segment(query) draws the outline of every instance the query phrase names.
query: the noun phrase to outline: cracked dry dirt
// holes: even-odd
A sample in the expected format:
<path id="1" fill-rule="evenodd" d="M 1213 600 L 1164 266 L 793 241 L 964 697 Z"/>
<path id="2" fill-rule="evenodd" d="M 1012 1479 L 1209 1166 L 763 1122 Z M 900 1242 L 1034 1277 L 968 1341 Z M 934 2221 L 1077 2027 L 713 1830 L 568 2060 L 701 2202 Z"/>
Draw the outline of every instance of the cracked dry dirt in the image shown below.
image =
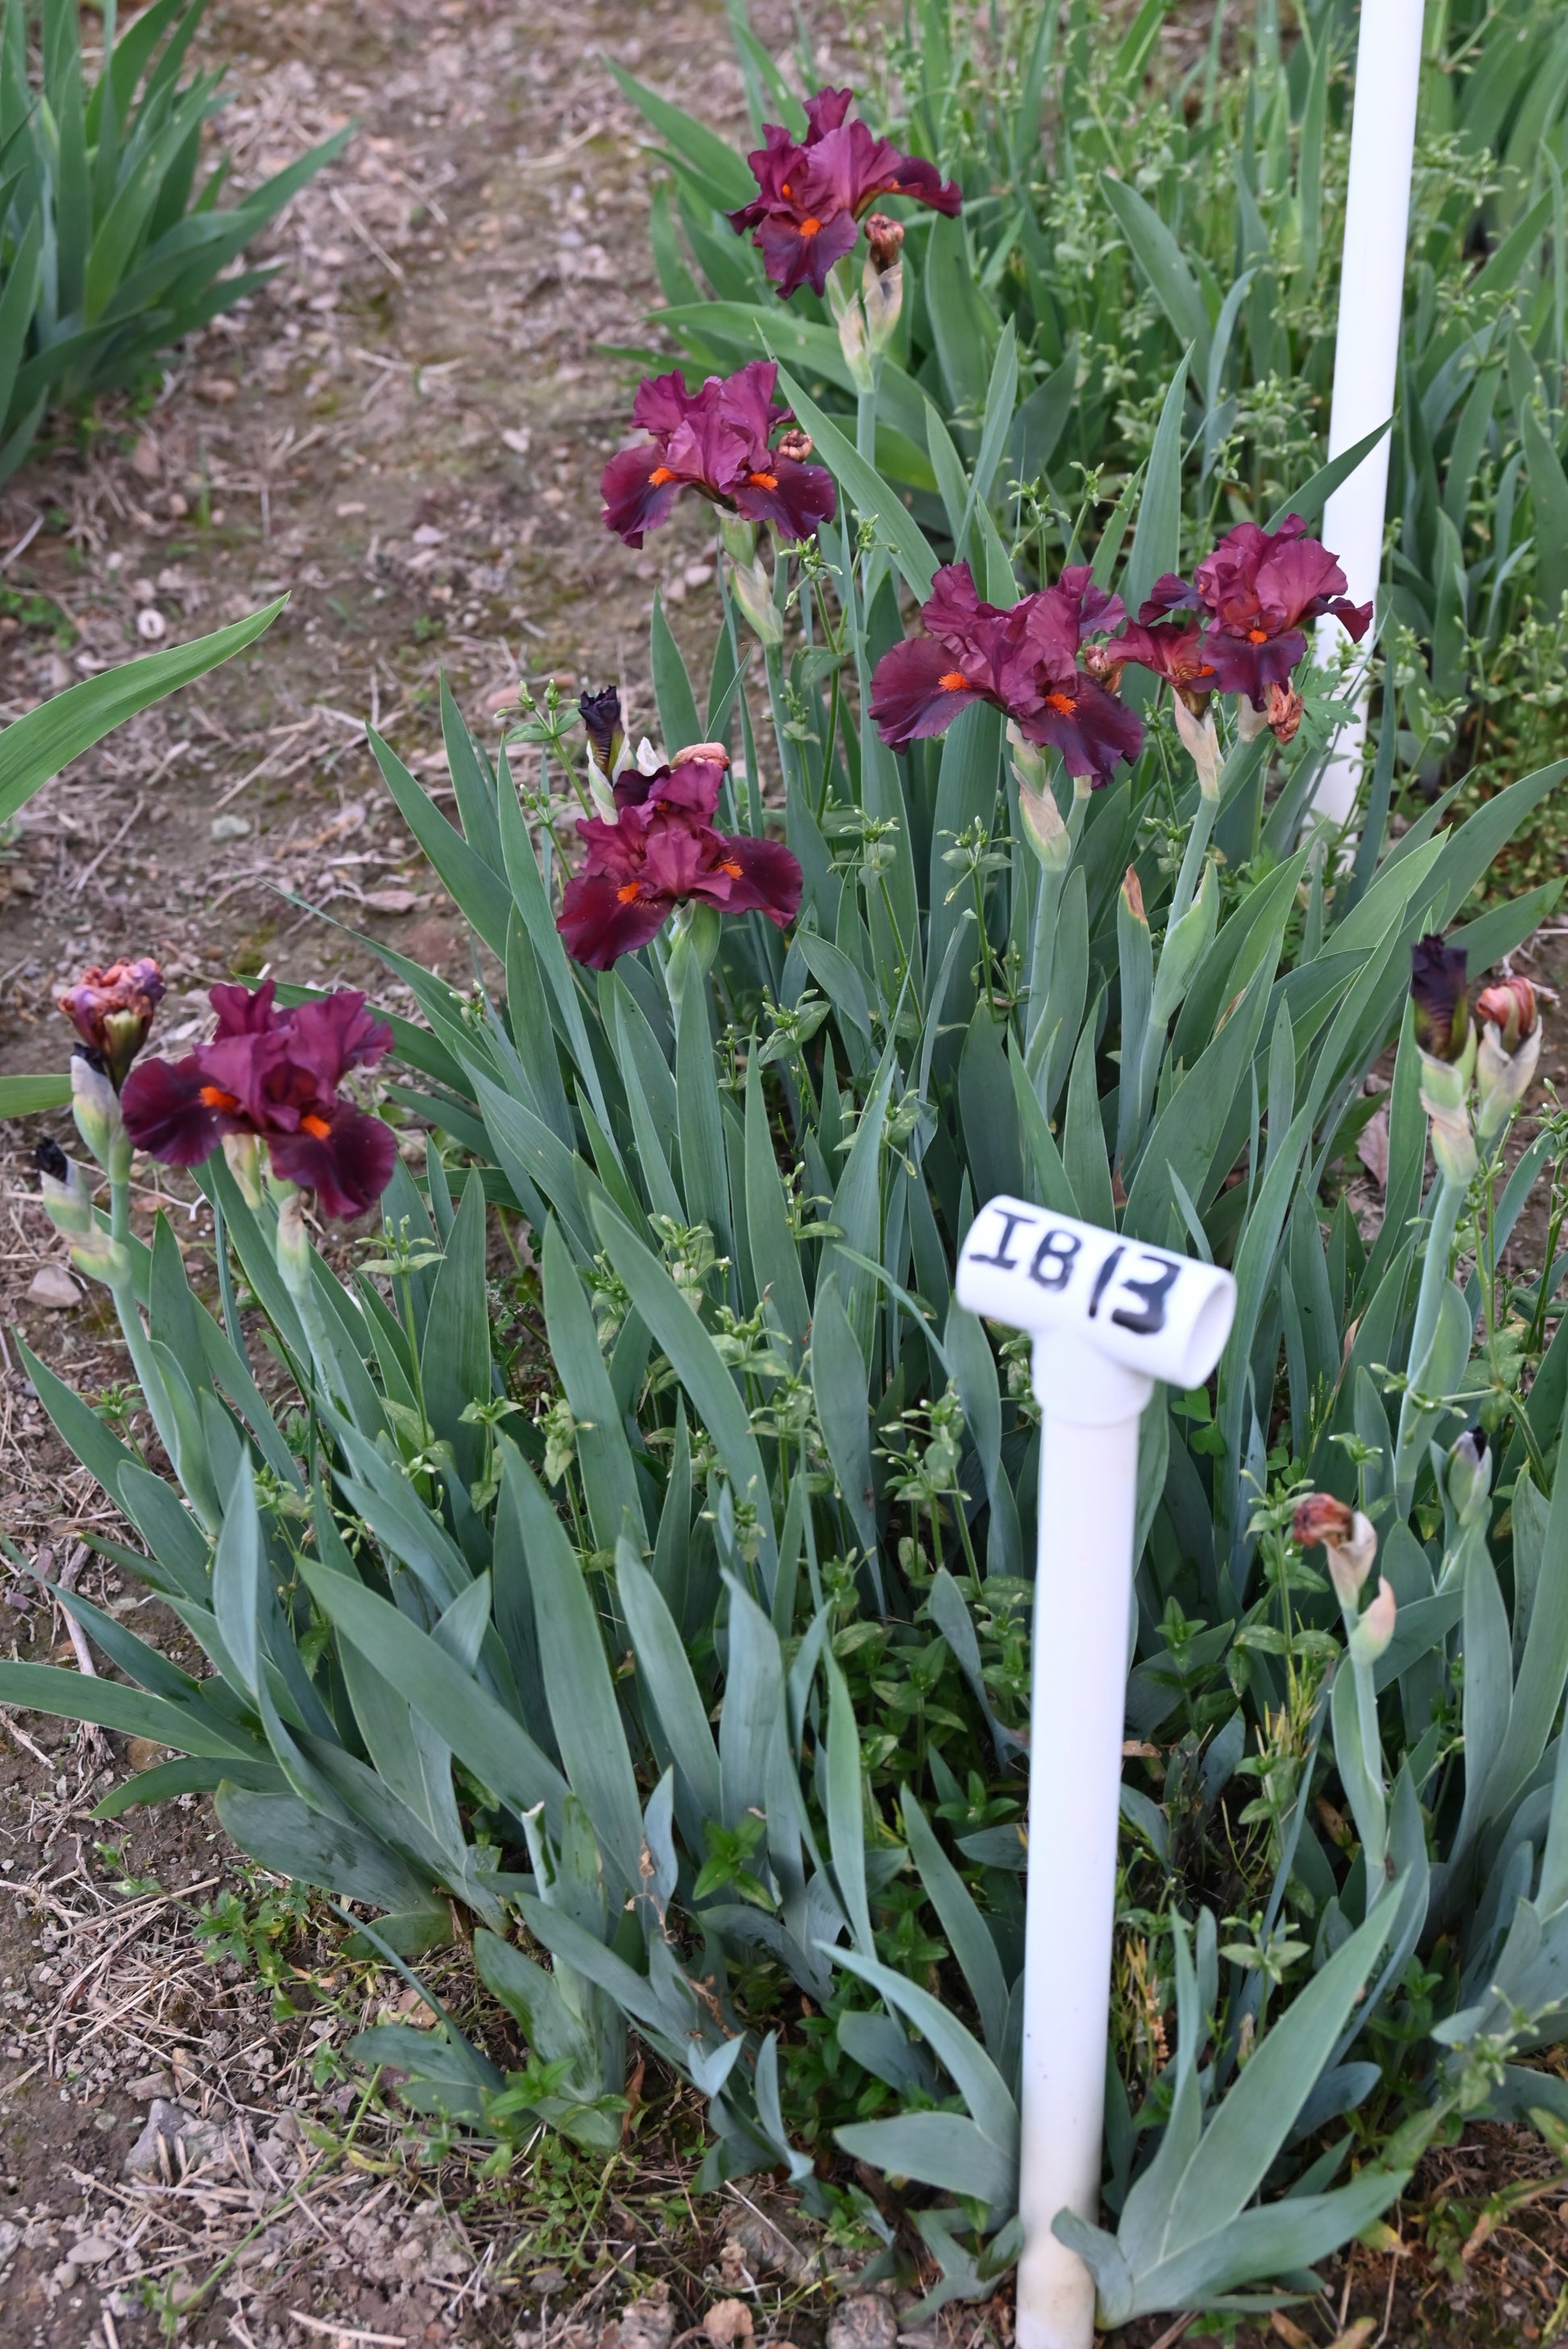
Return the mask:
<path id="1" fill-rule="evenodd" d="M 476 730 L 518 678 L 621 684 L 634 724 L 647 720 L 646 616 L 655 585 L 705 659 L 711 574 L 700 525 L 683 515 L 634 557 L 598 527 L 596 475 L 622 429 L 630 370 L 595 347 L 645 341 L 649 162 L 602 49 L 732 131 L 743 115 L 720 4 L 520 5 L 510 0 L 361 0 L 340 5 L 216 5 L 201 46 L 235 68 L 222 135 L 247 185 L 346 119 L 359 126 L 346 157 L 290 207 L 269 243 L 284 266 L 270 289 L 178 356 L 150 409 L 107 409 L 91 440 L 39 453 L 0 498 L 0 719 L 136 649 L 215 627 L 287 589 L 291 602 L 260 647 L 118 733 L 34 802 L 0 858 L 0 1072 L 62 1066 L 68 1040 L 52 995 L 88 961 L 153 951 L 171 982 L 158 1035 L 166 1047 L 199 1031 L 209 984 L 235 971 L 387 981 L 350 928 L 456 975 L 465 949 L 377 780 L 362 735 L 368 716 L 438 799 L 444 781 L 436 684 L 442 667 Z M 531 2349 L 662 2349 L 707 2314 L 728 2341 L 738 2304 L 759 2343 L 819 2340 L 830 2303 L 813 2264 L 741 2198 L 694 2207 L 686 2190 L 699 2116 L 681 2107 L 602 2178 L 539 2147 L 499 2190 L 359 2095 L 340 2050 L 362 2022 L 411 2009 L 399 1983 L 345 1961 L 330 1918 L 304 1903 L 273 1917 L 265 1971 L 198 1933 L 201 1911 L 235 1885 L 255 1904 L 279 1889 L 245 1874 L 201 1796 L 104 1828 L 88 1816 L 97 1795 L 150 1755 L 47 1722 L 0 1713 L 0 2338 L 8 2349 L 144 2349 L 167 2337 L 241 2344 L 514 2342 Z M 0 1130 L 0 1531 L 189 1661 L 181 1628 L 79 1542 L 109 1510 L 48 1430 L 15 1349 L 15 1332 L 89 1395 L 110 1392 L 126 1369 L 99 1300 L 45 1303 L 37 1276 L 63 1269 L 26 1171 L 36 1122 Z M 1332 2299 L 1282 2322 L 1276 2340 L 1533 2340 L 1547 2336 L 1564 2277 L 1556 2186 L 1506 2228 L 1473 2228 L 1478 2198 L 1543 2160 L 1526 2140 L 1493 2130 L 1428 2166 L 1428 2205 L 1452 2208 L 1450 2273 L 1422 2255 L 1359 2251 L 1336 2271 Z M 71 1661 L 66 1621 L 0 1560 L 0 1638 L 6 1652 Z M 1011 2339 L 1006 2302 L 902 2335 L 909 2349 Z M 862 2299 L 841 2306 L 829 2349 L 891 2349 L 899 2312 Z M 196 1278 L 208 1270 L 204 1222 L 178 1206 Z M 777 51 L 791 28 L 773 0 L 754 19 Z M 433 1970 L 459 2004 L 467 1980 L 460 1953 Z M 853 78 L 852 50 L 818 42 L 824 67 Z"/>

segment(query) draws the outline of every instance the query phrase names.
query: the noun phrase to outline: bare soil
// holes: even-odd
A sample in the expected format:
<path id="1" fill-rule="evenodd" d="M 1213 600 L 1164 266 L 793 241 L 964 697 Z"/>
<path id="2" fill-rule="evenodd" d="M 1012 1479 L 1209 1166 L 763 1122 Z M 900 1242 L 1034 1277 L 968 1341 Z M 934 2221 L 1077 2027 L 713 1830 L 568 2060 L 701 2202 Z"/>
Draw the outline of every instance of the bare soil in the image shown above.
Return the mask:
<path id="1" fill-rule="evenodd" d="M 620 684 L 634 726 L 651 723 L 645 626 L 655 585 L 705 661 L 713 578 L 698 525 L 679 519 L 634 557 L 599 527 L 596 476 L 623 430 L 631 371 L 598 348 L 647 342 L 649 159 L 602 49 L 730 131 L 743 117 L 720 5 L 377 0 L 278 8 L 236 0 L 214 7 L 201 43 L 234 70 L 223 135 L 248 185 L 347 119 L 358 126 L 346 158 L 295 201 L 270 240 L 282 271 L 268 289 L 176 357 L 152 401 L 108 403 L 89 433 L 67 430 L 0 494 L 0 719 L 139 649 L 210 630 L 287 591 L 289 605 L 257 648 L 113 736 L 35 801 L 0 856 L 0 1073 L 62 1067 L 69 1040 L 52 999 L 88 962 L 153 952 L 170 978 L 160 1043 L 199 1033 L 213 980 L 270 969 L 306 984 L 348 978 L 407 1009 L 374 943 L 456 976 L 468 948 L 376 776 L 363 730 L 367 718 L 440 799 L 439 673 L 478 732 L 518 680 Z M 259 1941 L 266 1971 L 197 1930 L 225 1890 L 256 1909 L 280 1889 L 241 1862 L 201 1796 L 104 1826 L 88 1816 L 105 1788 L 146 1762 L 119 1738 L 0 1714 L 0 2339 L 38 2349 L 135 2349 L 171 2337 L 264 2349 L 317 2342 L 515 2342 L 531 2349 L 665 2349 L 718 2301 L 741 2297 L 758 2341 L 817 2341 L 830 2304 L 810 2229 L 778 2211 L 809 2254 L 789 2253 L 744 2196 L 693 2205 L 694 2116 L 666 2094 L 657 2126 L 599 2178 L 539 2147 L 505 2183 L 488 2185 L 379 2094 L 366 2105 L 340 2050 L 365 2021 L 411 2011 L 397 1980 L 344 1959 L 336 1921 L 308 1902 Z M 1274 2341 L 1526 2342 L 1551 2338 L 1568 2311 L 1564 2185 L 1526 2132 L 1480 2131 L 1423 2168 L 1395 2251 L 1357 2251 L 1323 2300 L 1276 2322 Z M 113 1513 L 47 1427 L 15 1344 L 18 1336 L 91 1398 L 109 1394 L 129 1371 L 102 1299 L 45 1304 L 34 1284 L 62 1261 L 27 1173 L 45 1120 L 0 1128 L 0 1532 L 181 1655 L 181 1629 L 81 1545 Z M 0 1560 L 0 1640 L 11 1654 L 73 1661 L 66 1619 Z M 899 2335 L 908 2349 L 1012 2340 L 1006 2300 Z M 139 1216 L 172 1204 L 199 1281 L 209 1268 L 204 1217 L 150 1170 Z M 1492 2222 L 1487 2198 L 1538 2177 L 1552 2191 Z M 883 2340 L 893 2313 L 873 2311 L 830 2348 Z M 773 0 L 755 18 L 781 53 L 790 21 Z M 459 2013 L 469 1987 L 460 1950 L 440 1977 Z M 1557 937 L 1523 966 L 1550 978 L 1566 968 Z M 1130 2329 L 1126 2349 L 1178 2336 L 1153 2322 Z"/>

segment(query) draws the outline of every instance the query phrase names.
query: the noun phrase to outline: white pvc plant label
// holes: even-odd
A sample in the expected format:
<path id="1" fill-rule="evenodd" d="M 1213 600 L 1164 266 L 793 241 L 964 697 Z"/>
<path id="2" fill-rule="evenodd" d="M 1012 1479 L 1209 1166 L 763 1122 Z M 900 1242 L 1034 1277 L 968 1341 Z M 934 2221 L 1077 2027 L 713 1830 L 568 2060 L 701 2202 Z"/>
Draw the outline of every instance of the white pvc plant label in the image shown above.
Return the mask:
<path id="1" fill-rule="evenodd" d="M 1015 1198 L 997 1196 L 978 1211 L 961 1251 L 955 1288 L 967 1310 L 1032 1334 L 1034 1388 L 1043 1413 L 1033 1655 L 1019 2197 L 1025 2240 L 1016 2284 L 1018 2349 L 1090 2349 L 1095 2291 L 1087 2267 L 1051 2230 L 1063 2209 L 1098 2220 L 1126 1678 L 1130 1627 L 1140 1417 L 1158 1381 L 1190 1388 L 1206 1381 L 1220 1359 L 1233 1317 L 1236 1289 L 1228 1272 Z"/>

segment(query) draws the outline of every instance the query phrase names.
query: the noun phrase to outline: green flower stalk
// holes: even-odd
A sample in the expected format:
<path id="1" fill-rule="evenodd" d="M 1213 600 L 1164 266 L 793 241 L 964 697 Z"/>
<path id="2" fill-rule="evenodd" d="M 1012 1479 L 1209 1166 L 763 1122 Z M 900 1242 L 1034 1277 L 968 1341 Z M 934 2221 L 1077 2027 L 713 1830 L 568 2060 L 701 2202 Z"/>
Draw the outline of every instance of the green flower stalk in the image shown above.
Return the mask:
<path id="1" fill-rule="evenodd" d="M 79 1048 L 73 1054 L 70 1067 L 73 1116 L 84 1145 L 110 1179 L 111 1228 L 116 1239 L 123 1243 L 129 1230 L 129 1183 L 132 1150 L 120 1109 L 119 1094 L 97 1055 Z"/>
<path id="2" fill-rule="evenodd" d="M 1313 1492 L 1297 1506 L 1293 1521 L 1294 1538 L 1305 1548 L 1322 1544 L 1346 1630 L 1348 1681 L 1341 1665 L 1332 1698 L 1335 1754 L 1363 1843 L 1369 1904 L 1387 1871 L 1387 1805 L 1383 1755 L 1378 1727 L 1375 1668 L 1392 1640 L 1397 1613 L 1396 1595 L 1387 1578 L 1380 1578 L 1376 1596 L 1364 1610 L 1359 1596 L 1375 1563 L 1378 1538 L 1368 1518 L 1332 1495 Z"/>
<path id="3" fill-rule="evenodd" d="M 124 1241 L 100 1221 L 80 1172 L 54 1142 L 45 1142 L 35 1154 L 43 1206 L 56 1229 L 66 1238 L 72 1264 L 77 1271 L 108 1288 L 136 1375 L 159 1438 L 207 1531 L 216 1532 L 218 1519 L 206 1480 L 182 1435 L 178 1415 L 134 1293 L 130 1257 Z M 87 1113 L 89 1125 L 102 1115 L 101 1102 L 90 1099 Z"/>
<path id="4" fill-rule="evenodd" d="M 1470 1098 L 1478 1045 L 1467 1002 L 1467 957 L 1464 948 L 1447 946 L 1439 935 L 1428 935 L 1412 947 L 1411 998 L 1421 1072 L 1420 1099 L 1428 1115 L 1430 1143 L 1438 1172 L 1429 1202 L 1429 1226 L 1408 1355 L 1409 1382 L 1402 1398 L 1395 1456 L 1396 1502 L 1402 1515 L 1408 1511 L 1419 1464 L 1421 1425 L 1430 1415 L 1418 1397 L 1427 1390 L 1429 1359 L 1438 1335 L 1458 1224 L 1479 1160 L 1470 1119 Z"/>

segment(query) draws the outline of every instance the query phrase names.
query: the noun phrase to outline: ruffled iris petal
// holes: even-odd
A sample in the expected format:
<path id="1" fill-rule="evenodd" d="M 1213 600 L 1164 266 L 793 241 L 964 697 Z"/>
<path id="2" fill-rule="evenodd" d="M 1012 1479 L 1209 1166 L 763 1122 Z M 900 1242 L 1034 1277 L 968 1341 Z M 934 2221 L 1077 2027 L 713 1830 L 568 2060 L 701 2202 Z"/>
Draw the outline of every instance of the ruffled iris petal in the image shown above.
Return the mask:
<path id="1" fill-rule="evenodd" d="M 853 248 L 859 238 L 859 227 L 851 213 L 845 210 L 830 218 L 772 212 L 759 224 L 755 240 L 763 255 L 765 271 L 784 299 L 808 282 L 819 295 L 824 294 L 827 277 L 836 262 Z M 806 233 L 807 222 L 814 223 Z"/>
<path id="2" fill-rule="evenodd" d="M 723 865 L 739 867 L 738 874 L 726 873 L 729 889 L 722 904 L 729 913 L 758 910 L 781 927 L 798 916 L 804 878 L 799 862 L 783 843 L 745 835 L 718 835 Z"/>
<path id="3" fill-rule="evenodd" d="M 641 548 L 644 533 L 662 522 L 684 484 L 674 477 L 656 483 L 651 479 L 655 472 L 664 471 L 660 443 L 650 442 L 620 451 L 608 461 L 601 477 L 602 521 L 629 546 Z"/>
<path id="4" fill-rule="evenodd" d="M 748 519 L 774 523 L 785 537 L 797 541 L 813 535 L 821 524 L 833 519 L 836 510 L 836 493 L 832 477 L 826 468 L 769 452 L 762 466 L 735 489 L 736 509 Z"/>
<path id="5" fill-rule="evenodd" d="M 189 1167 L 204 1162 L 220 1141 L 221 1128 L 217 1113 L 200 1098 L 205 1080 L 194 1053 L 176 1063 L 160 1059 L 143 1060 L 129 1072 L 120 1097 L 120 1108 L 131 1143 L 165 1164 Z"/>
<path id="6" fill-rule="evenodd" d="M 1058 749 L 1069 774 L 1089 777 L 1097 787 L 1107 782 L 1119 760 L 1135 761 L 1142 748 L 1143 726 L 1136 712 L 1080 671 L 1068 687 L 1047 697 L 1043 708 L 1021 722 L 1021 730 L 1030 740 Z"/>
<path id="7" fill-rule="evenodd" d="M 557 927 L 570 955 L 589 968 L 607 970 L 620 956 L 645 946 L 659 930 L 671 909 L 671 899 L 640 895 L 624 901 L 618 884 L 607 874 L 585 874 L 575 876 L 566 885 Z"/>
<path id="8" fill-rule="evenodd" d="M 954 675 L 952 654 L 930 636 L 907 639 L 885 654 L 873 673 L 871 713 L 887 746 L 900 750 L 911 741 L 943 732 L 959 712 L 981 697 L 971 686 L 944 686 L 943 677 Z"/>
<path id="9" fill-rule="evenodd" d="M 343 1101 L 335 1104 L 329 1118 L 311 1121 L 328 1125 L 325 1135 L 302 1128 L 291 1134 L 267 1138 L 273 1174 L 314 1191 L 325 1216 L 345 1222 L 364 1214 L 386 1189 L 393 1175 L 397 1156 L 396 1138 L 384 1122 Z"/>

